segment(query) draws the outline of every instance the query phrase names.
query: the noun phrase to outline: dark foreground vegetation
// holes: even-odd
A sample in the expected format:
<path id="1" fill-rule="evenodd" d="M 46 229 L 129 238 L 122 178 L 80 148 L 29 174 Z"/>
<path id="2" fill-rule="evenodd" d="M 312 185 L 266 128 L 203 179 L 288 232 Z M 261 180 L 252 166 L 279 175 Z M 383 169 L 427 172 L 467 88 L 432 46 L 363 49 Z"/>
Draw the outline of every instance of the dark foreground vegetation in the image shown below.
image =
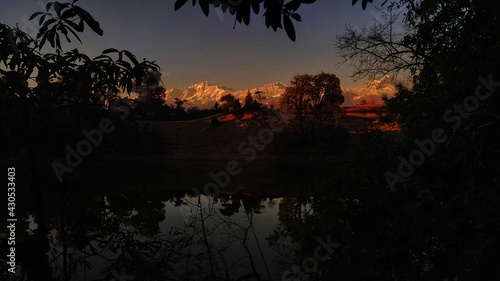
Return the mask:
<path id="1" fill-rule="evenodd" d="M 350 154 L 339 163 L 287 162 L 279 182 L 285 182 L 279 224 L 268 242 L 278 249 L 287 249 L 286 241 L 295 245 L 290 255 L 293 264 L 301 264 L 308 257 L 314 257 L 319 237 L 337 242 L 326 258 L 315 259 L 314 267 L 303 266 L 287 272 L 283 278 L 294 281 L 293 276 L 317 280 L 499 280 L 500 246 L 500 182 L 500 96 L 500 4 L 497 0 L 422 1 L 385 1 L 388 13 L 402 7 L 407 10 L 401 15 L 405 29 L 402 34 L 388 34 L 390 21 L 359 31 L 351 30 L 337 39 L 341 54 L 358 62 L 356 75 L 381 75 L 396 73 L 411 76 L 412 87 L 398 86 L 397 96 L 386 100 L 387 110 L 385 121 L 396 123 L 402 130 L 397 136 L 378 130 L 372 130 L 359 134 Z M 182 249 L 193 244 L 192 236 L 178 237 L 174 229 L 166 236 L 158 236 L 158 222 L 164 218 L 163 201 L 143 197 L 146 187 L 136 188 L 143 193 L 123 197 L 112 192 L 100 197 L 90 195 L 86 175 L 105 161 L 107 155 L 124 153 L 121 148 L 135 142 L 140 128 L 136 113 L 146 119 L 160 118 L 147 115 L 149 111 L 135 111 L 138 104 L 117 98 L 120 92 L 130 92 L 143 87 L 159 87 L 159 67 L 149 60 L 139 61 L 127 50 L 108 49 L 94 59 L 76 50 L 63 50 L 61 40 L 79 40 L 78 35 L 88 28 L 101 35 L 100 24 L 74 2 L 70 3 L 49 3 L 46 11 L 31 16 L 43 26 L 34 38 L 16 28 L 0 24 L 0 97 L 1 163 L 3 171 L 15 166 L 16 214 L 17 218 L 16 275 L 2 270 L 2 280 L 80 280 L 87 257 L 100 255 L 99 249 L 107 248 L 119 254 L 103 269 L 103 280 L 116 280 L 115 272 L 124 269 L 139 280 L 172 280 L 173 263 L 186 257 Z M 287 149 L 295 151 L 332 143 L 342 131 L 337 124 L 319 124 L 317 118 L 337 112 L 339 92 L 332 90 L 333 106 L 324 111 L 314 111 L 322 101 L 299 97 L 291 88 L 287 93 L 294 106 L 288 107 L 299 117 L 282 133 L 294 141 Z M 266 25 L 275 29 L 284 27 L 291 39 L 296 39 L 290 18 L 297 20 L 300 4 L 315 2 L 293 0 L 288 2 L 253 0 L 244 2 L 243 8 L 226 7 L 240 22 L 249 23 L 249 13 L 262 3 L 266 9 Z M 198 243 L 206 249 L 204 278 L 231 279 L 217 273 L 202 213 Z M 260 209 L 254 198 L 241 199 L 247 214 L 256 214 Z M 7 265 L 6 254 L 10 251 L 7 234 L 1 237 L 2 264 Z M 179 115 L 187 114 L 179 100 L 164 117 L 167 121 L 177 109 Z M 168 195 L 168 200 L 182 205 L 183 192 Z M 264 276 L 254 272 L 238 280 L 266 280 Z M 236 210 L 225 204 L 221 215 L 230 216 Z M 26 231 L 28 218 L 37 224 L 36 230 Z M 329 126 L 338 133 L 318 137 Z M 203 10 L 216 1 L 198 1 Z M 330 76 L 330 86 L 336 91 L 339 82 Z M 235 1 L 219 1 L 230 7 Z M 222 194 L 214 200 L 230 200 Z M 317 82 L 308 84 L 312 93 Z M 177 9 L 187 1 L 176 1 Z M 191 198 L 201 198 L 189 190 Z M 177 172 L 175 165 L 165 166 Z M 147 239 L 135 239 L 138 233 Z M 312 209 L 302 212 L 306 205 Z"/>

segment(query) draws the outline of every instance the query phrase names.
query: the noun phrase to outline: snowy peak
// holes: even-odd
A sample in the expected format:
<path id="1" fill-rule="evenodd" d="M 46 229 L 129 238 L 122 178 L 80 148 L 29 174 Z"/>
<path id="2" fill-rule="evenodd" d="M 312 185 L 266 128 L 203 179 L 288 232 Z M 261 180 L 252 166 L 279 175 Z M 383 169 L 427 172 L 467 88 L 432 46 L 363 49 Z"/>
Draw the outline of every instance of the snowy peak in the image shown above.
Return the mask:
<path id="1" fill-rule="evenodd" d="M 249 91 L 254 97 L 254 98 L 265 104 L 277 106 L 281 96 L 285 91 L 287 85 L 281 82 L 277 82 L 249 89 L 236 90 L 232 88 L 221 85 L 215 85 L 207 81 L 201 82 L 190 86 L 186 89 L 182 90 L 175 88 L 170 89 L 165 92 L 165 99 L 168 105 L 175 103 L 175 97 L 186 101 L 185 107 L 211 108 L 225 95 L 232 94 L 242 102 Z M 382 104 L 382 96 L 385 95 L 392 97 L 396 92 L 396 88 L 391 82 L 391 77 L 385 76 L 379 79 L 371 81 L 364 85 L 353 88 L 341 88 L 345 99 L 343 106 L 350 106 L 360 104 L 364 100 L 370 104 Z"/>
<path id="2" fill-rule="evenodd" d="M 396 93 L 396 89 L 389 76 L 383 76 L 382 78 L 370 81 L 367 84 L 353 88 L 341 88 L 345 99 L 344 106 L 350 106 L 360 104 L 364 100 L 370 104 L 383 104 L 382 97 L 385 95 L 392 97 Z"/>
<path id="3" fill-rule="evenodd" d="M 166 103 L 170 104 L 174 103 L 176 97 L 182 100 L 186 100 L 186 107 L 210 108 L 225 95 L 231 94 L 243 101 L 248 92 L 254 94 L 254 97 L 267 104 L 276 104 L 286 87 L 285 84 L 278 82 L 251 89 L 237 90 L 221 85 L 214 85 L 207 81 L 202 81 L 202 82 L 189 86 L 186 90 L 181 90 L 174 88 L 166 91 L 165 96 Z"/>
<path id="4" fill-rule="evenodd" d="M 200 108 L 212 107 L 215 102 L 219 100 L 222 96 L 235 91 L 233 89 L 223 86 L 216 86 L 211 84 L 207 81 L 204 81 L 197 84 L 191 86 L 184 90 L 180 98 L 187 101 L 187 105 L 192 107 L 196 106 Z"/>
<path id="5" fill-rule="evenodd" d="M 284 84 L 279 82 L 274 82 L 276 83 L 269 84 L 251 89 L 239 91 L 236 92 L 235 95 L 243 97 L 249 92 L 257 95 L 264 99 L 265 98 L 266 99 L 279 98 L 284 92 L 287 85 Z"/>
<path id="6" fill-rule="evenodd" d="M 279 82 L 274 82 L 276 83 L 266 85 L 253 89 L 253 92 L 257 92 L 270 93 L 270 94 L 282 91 L 284 91 L 287 86 L 287 85 L 284 84 Z"/>
<path id="7" fill-rule="evenodd" d="M 376 79 L 368 82 L 366 85 L 360 87 L 368 88 L 371 88 L 380 89 L 390 84 L 390 77 L 389 75 L 385 75 L 379 79 Z"/>
<path id="8" fill-rule="evenodd" d="M 166 101 L 170 101 L 171 99 L 172 103 L 175 99 L 175 98 L 179 98 L 182 94 L 183 92 L 184 91 L 176 88 L 172 88 L 165 91 L 165 99 Z"/>

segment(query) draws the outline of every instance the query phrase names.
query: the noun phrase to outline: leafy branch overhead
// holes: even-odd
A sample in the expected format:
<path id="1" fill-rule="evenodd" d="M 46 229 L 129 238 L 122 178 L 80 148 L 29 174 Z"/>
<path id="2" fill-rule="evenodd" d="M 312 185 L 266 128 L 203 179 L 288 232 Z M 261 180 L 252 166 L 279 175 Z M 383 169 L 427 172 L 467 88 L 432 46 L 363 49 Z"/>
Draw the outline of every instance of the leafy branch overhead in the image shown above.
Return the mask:
<path id="1" fill-rule="evenodd" d="M 103 31 L 98 23 L 89 12 L 74 4 L 79 0 L 74 0 L 70 3 L 50 2 L 46 4 L 45 12 L 35 12 L 28 20 L 32 20 L 38 17 L 40 29 L 37 35 L 37 39 L 41 39 L 38 45 L 39 50 L 43 47 L 46 41 L 50 42 L 52 48 L 56 48 L 58 50 L 62 50 L 60 38 L 61 33 L 69 43 L 71 40 L 69 36 L 70 32 L 81 44 L 81 40 L 77 33 L 80 33 L 84 31 L 84 24 L 86 24 L 96 33 L 101 36 L 103 35 Z"/>
<path id="2" fill-rule="evenodd" d="M 203 13 L 207 16 L 209 15 L 210 5 L 221 9 L 224 13 L 229 11 L 230 14 L 235 16 L 235 23 L 243 23 L 248 26 L 249 25 L 252 12 L 257 15 L 261 12 L 261 3 L 264 9 L 265 24 L 267 28 L 272 28 L 275 32 L 279 29 L 283 29 L 284 28 L 287 35 L 292 41 L 296 41 L 296 34 L 294 25 L 292 19 L 297 22 L 301 22 L 301 16 L 297 12 L 301 5 L 302 4 L 312 4 L 316 2 L 316 0 L 291 0 L 285 3 L 285 0 L 197 0 L 192 0 L 192 6 L 199 5 Z M 174 7 L 176 11 L 186 4 L 189 0 L 176 0 Z M 372 3 L 373 0 L 362 0 L 362 6 L 365 10 L 368 2 Z M 356 4 L 359 0 L 353 0 L 352 5 Z"/>
<path id="3" fill-rule="evenodd" d="M 373 3 L 373 0 L 362 0 L 362 6 L 363 10 L 365 10 L 367 6 L 368 1 L 369 3 Z M 352 3 L 353 7 L 359 0 L 353 0 Z M 384 3 L 387 2 L 386 0 Z"/>
<path id="4" fill-rule="evenodd" d="M 212 5 L 217 8 L 220 7 L 223 12 L 229 12 L 230 14 L 235 16 L 235 22 L 242 23 L 249 26 L 252 12 L 257 15 L 260 13 L 262 4 L 264 9 L 265 24 L 267 28 L 271 28 L 275 31 L 284 28 L 288 36 L 292 41 L 296 41 L 296 34 L 294 25 L 292 20 L 299 22 L 301 21 L 301 16 L 296 12 L 302 4 L 311 4 L 316 2 L 316 0 L 290 0 L 286 4 L 284 0 L 197 0 L 192 0 L 192 4 L 194 7 L 197 3 L 207 17 L 209 15 L 210 5 Z M 178 10 L 188 2 L 188 0 L 177 0 L 173 9 Z"/>
<path id="5" fill-rule="evenodd" d="M 0 23 L 0 78 L 3 94 L 12 99 L 19 97 L 34 108 L 41 106 L 40 102 L 46 97 L 51 96 L 51 103 L 44 104 L 50 109 L 46 112 L 53 112 L 55 108 L 75 105 L 80 106 L 86 106 L 90 104 L 99 107 L 109 104 L 109 101 L 116 98 L 119 92 L 125 92 L 129 93 L 141 85 L 156 86 L 161 82 L 160 67 L 153 61 L 144 60 L 140 61 L 130 52 L 126 50 L 108 49 L 93 59 L 75 49 L 63 52 L 60 38 L 65 37 L 67 41 L 71 42 L 70 33 L 80 41 L 80 37 L 86 25 L 99 35 L 104 34 L 99 24 L 87 11 L 75 5 L 76 1 L 69 3 L 49 2 L 45 7 L 45 11 L 34 13 L 29 19 L 39 21 L 40 28 L 35 36 L 31 36 L 18 28 L 12 28 Z M 48 41 L 55 52 L 41 53 Z M 27 87 L 29 81 L 33 81 L 35 86 Z"/>

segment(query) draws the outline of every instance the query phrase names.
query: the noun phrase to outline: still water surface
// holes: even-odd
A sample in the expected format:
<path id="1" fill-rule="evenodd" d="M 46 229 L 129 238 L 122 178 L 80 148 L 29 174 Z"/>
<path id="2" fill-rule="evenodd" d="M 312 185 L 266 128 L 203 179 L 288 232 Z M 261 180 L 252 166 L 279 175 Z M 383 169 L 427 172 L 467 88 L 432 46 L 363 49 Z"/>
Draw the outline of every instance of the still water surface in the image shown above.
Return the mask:
<path id="1" fill-rule="evenodd" d="M 142 219 L 138 221 L 137 217 L 142 215 L 134 208 L 120 211 L 131 215 L 123 217 L 119 231 L 134 233 L 132 239 L 145 243 L 136 249 L 135 255 L 153 255 L 156 248 L 148 249 L 148 243 L 155 241 L 153 237 L 177 240 L 179 244 L 159 249 L 157 254 L 161 251 L 175 251 L 175 259 L 168 261 L 170 268 L 168 275 L 171 280 L 202 280 L 208 276 L 218 276 L 229 279 L 248 278 L 242 280 L 281 280 L 281 274 L 288 269 L 280 264 L 280 255 L 272 248 L 267 240 L 279 223 L 279 210 L 282 198 L 242 199 L 238 196 L 224 195 L 216 199 L 202 195 L 200 198 L 187 195 L 174 201 L 161 201 L 162 209 L 157 213 L 164 214 L 164 219 L 157 221 Z M 113 239 L 110 234 L 106 243 L 90 242 L 92 247 L 102 252 L 97 256 L 90 256 L 86 258 L 91 268 L 80 267 L 74 276 L 86 277 L 74 280 L 97 280 L 106 279 L 106 270 L 113 275 L 134 276 L 134 264 L 130 264 L 122 270 L 118 266 L 113 270 L 108 267 L 120 258 L 121 247 L 127 247 L 128 240 L 118 236 Z M 129 200 L 125 195 L 121 194 L 118 198 Z M 58 262 L 62 268 L 64 262 L 59 257 Z M 116 249 L 110 249 L 110 244 L 116 244 Z M 56 252 L 62 252 L 62 247 L 58 246 Z M 110 199 L 103 197 L 105 203 Z M 85 250 L 91 252 L 89 245 Z M 103 209 L 103 213 L 111 211 Z"/>
<path id="2" fill-rule="evenodd" d="M 269 280 L 283 280 L 283 274 L 302 261 L 300 240 L 297 235 L 307 216 L 313 214 L 312 207 L 313 190 L 320 176 L 328 175 L 312 166 L 309 172 L 307 168 L 292 166 L 276 170 L 273 165 L 254 167 L 246 166 L 242 175 L 215 197 L 194 194 L 187 186 L 198 186 L 209 179 L 205 170 L 200 177 L 200 168 L 192 171 L 179 164 L 160 165 L 161 169 L 152 169 L 143 163 L 138 163 L 127 170 L 105 174 L 102 169 L 80 185 L 71 186 L 69 191 L 47 191 L 43 198 L 45 207 L 43 216 L 32 213 L 28 215 L 27 232 L 18 239 L 35 244 L 37 248 L 29 248 L 30 262 L 19 263 L 22 272 L 56 277 L 56 280 Z M 39 221 L 45 221 L 45 233 L 39 225 Z M 316 237 L 305 237 L 314 243 Z M 139 167 L 146 170 L 138 171 Z"/>

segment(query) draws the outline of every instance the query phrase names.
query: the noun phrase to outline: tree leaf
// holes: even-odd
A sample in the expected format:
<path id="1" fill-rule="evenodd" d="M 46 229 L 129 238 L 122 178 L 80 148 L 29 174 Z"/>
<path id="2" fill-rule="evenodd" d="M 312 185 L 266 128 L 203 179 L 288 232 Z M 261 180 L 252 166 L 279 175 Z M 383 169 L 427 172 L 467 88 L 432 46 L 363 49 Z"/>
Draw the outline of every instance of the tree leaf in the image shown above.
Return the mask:
<path id="1" fill-rule="evenodd" d="M 83 32 L 84 30 L 84 23 L 83 19 L 80 19 L 79 23 L 78 24 L 78 28 L 80 29 L 74 29 L 80 32 Z"/>
<path id="2" fill-rule="evenodd" d="M 265 21 L 266 28 L 269 28 L 271 23 L 270 20 L 270 18 L 267 13 L 264 13 Z"/>
<path id="3" fill-rule="evenodd" d="M 34 19 L 36 17 L 40 15 L 45 14 L 44 12 L 36 12 L 32 14 L 29 19 L 30 21 Z"/>
<path id="4" fill-rule="evenodd" d="M 128 62 L 121 59 L 120 58 L 117 62 L 117 64 L 118 64 L 123 67 L 127 69 L 127 70 L 131 70 L 132 69 L 132 65 Z"/>
<path id="5" fill-rule="evenodd" d="M 62 13 L 61 18 L 62 19 L 68 19 L 73 17 L 76 16 L 76 13 L 74 9 L 67 9 Z"/>
<path id="6" fill-rule="evenodd" d="M 200 0 L 199 3 L 200 7 L 205 15 L 208 16 L 209 14 L 209 4 L 208 0 Z"/>
<path id="7" fill-rule="evenodd" d="M 67 28 L 77 39 L 80 43 L 82 43 L 81 39 L 79 37 L 73 29 L 75 27 L 71 26 L 67 26 Z M 76 23 L 71 22 L 67 22 L 65 23 L 70 23 L 75 25 L 77 26 L 79 25 L 74 24 Z"/>
<path id="8" fill-rule="evenodd" d="M 45 44 L 47 37 L 45 36 L 43 36 L 38 46 L 39 52 Z M 40 32 L 37 36 L 37 38 L 39 34 L 41 37 L 41 34 Z"/>
<path id="9" fill-rule="evenodd" d="M 55 35 L 56 48 L 60 50 L 62 50 L 62 46 L 61 45 L 59 33 L 56 32 Z"/>
<path id="10" fill-rule="evenodd" d="M 139 63 L 136 58 L 135 55 L 134 55 L 130 52 L 126 50 L 121 51 L 135 64 L 133 65 L 138 65 Z"/>
<path id="11" fill-rule="evenodd" d="M 50 2 L 46 4 L 46 11 L 48 12 L 53 4 L 54 4 L 54 2 Z"/>
<path id="12" fill-rule="evenodd" d="M 251 9 L 250 5 L 248 5 L 244 7 L 242 11 L 241 11 L 244 23 L 248 26 L 250 22 L 251 10 Z"/>
<path id="13" fill-rule="evenodd" d="M 61 3 L 57 2 L 56 2 L 53 4 L 54 8 L 54 9 L 58 17 L 62 16 L 61 15 L 60 11 L 61 7 Z"/>
<path id="14" fill-rule="evenodd" d="M 174 7 L 174 11 L 176 11 L 180 9 L 185 3 L 187 3 L 188 0 L 177 0 L 175 3 Z"/>
<path id="15" fill-rule="evenodd" d="M 119 51 L 117 49 L 113 48 L 107 48 L 109 49 L 105 49 L 103 52 L 102 50 L 102 54 L 114 53 L 118 53 Z"/>
<path id="16" fill-rule="evenodd" d="M 293 0 L 284 5 L 284 8 L 288 10 L 295 11 L 300 7 L 301 3 L 301 1 L 299 0 Z"/>
<path id="17" fill-rule="evenodd" d="M 47 15 L 47 13 L 46 13 L 42 15 L 39 20 L 39 26 L 41 26 L 45 19 Z"/>
<path id="18" fill-rule="evenodd" d="M 76 15 L 77 13 L 84 22 L 96 33 L 101 36 L 103 35 L 103 31 L 100 27 L 100 24 L 86 11 L 80 7 L 78 6 L 73 6 L 73 10 L 74 8 Z"/>
<path id="19" fill-rule="evenodd" d="M 299 22 L 301 22 L 301 17 L 300 15 L 296 13 L 292 13 L 290 16 L 295 20 Z"/>
<path id="20" fill-rule="evenodd" d="M 62 21 L 76 31 L 80 32 L 83 30 L 80 30 L 80 25 L 73 22 L 74 21 L 68 20 L 64 20 Z"/>
<path id="21" fill-rule="evenodd" d="M 103 34 L 103 30 L 100 28 L 100 24 L 91 17 L 90 17 L 88 21 L 86 21 L 86 22 L 93 31 L 100 36 L 104 35 Z"/>
<path id="22" fill-rule="evenodd" d="M 284 15 L 283 20 L 284 28 L 288 36 L 291 40 L 295 42 L 296 38 L 296 36 L 295 29 L 291 20 L 289 16 L 288 15 Z"/>
<path id="23" fill-rule="evenodd" d="M 252 8 L 255 14 L 258 14 L 260 10 L 260 3 L 255 1 L 253 1 L 251 2 Z"/>
<path id="24" fill-rule="evenodd" d="M 46 36 L 49 42 L 54 49 L 55 45 L 55 40 L 56 30 L 55 26 L 49 30 L 47 34 L 44 35 L 45 38 Z"/>
<path id="25" fill-rule="evenodd" d="M 50 24 L 52 24 L 56 22 L 58 20 L 51 18 L 53 19 L 49 19 L 43 23 L 42 27 L 46 27 L 48 28 Z"/>
<path id="26" fill-rule="evenodd" d="M 362 0 L 362 9 L 365 10 L 367 6 L 367 4 L 368 2 L 373 3 L 373 0 Z M 353 0 L 352 3 L 352 5 L 354 5 L 360 0 Z"/>

